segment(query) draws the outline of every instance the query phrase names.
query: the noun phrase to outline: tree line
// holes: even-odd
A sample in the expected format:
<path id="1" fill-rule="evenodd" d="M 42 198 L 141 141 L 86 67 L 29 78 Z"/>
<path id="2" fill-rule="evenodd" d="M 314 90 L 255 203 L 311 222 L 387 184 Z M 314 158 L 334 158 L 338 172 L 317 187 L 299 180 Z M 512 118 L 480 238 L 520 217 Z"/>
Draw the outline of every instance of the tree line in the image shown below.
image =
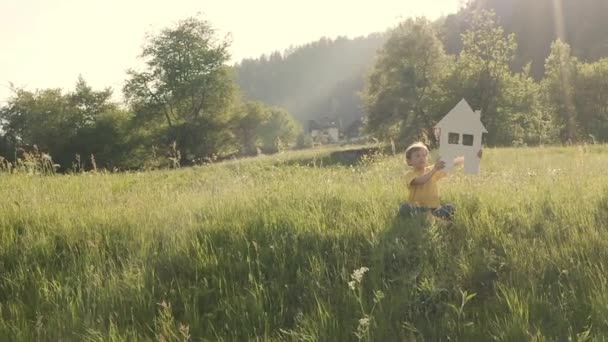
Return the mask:
<path id="1" fill-rule="evenodd" d="M 49 157 L 62 169 L 95 167 L 99 166 L 121 169 L 189 164 L 229 155 L 251 155 L 259 152 L 274 153 L 293 143 L 302 128 L 287 110 L 259 102 L 245 100 L 234 80 L 234 71 L 229 65 L 228 40 L 219 38 L 210 23 L 197 17 L 191 17 L 148 38 L 140 54 L 145 66 L 140 70 L 130 69 L 123 90 L 126 106 L 112 102 L 112 89 L 94 90 L 80 76 L 73 91 L 65 92 L 60 89 L 43 89 L 32 91 L 13 87 L 13 96 L 0 109 L 0 155 L 3 160 L 15 161 L 34 154 Z"/>
<path id="2" fill-rule="evenodd" d="M 370 133 L 406 144 L 414 140 L 423 140 L 433 144 L 435 140 L 433 125 L 464 97 L 475 110 L 481 110 L 481 119 L 489 132 L 486 137 L 486 143 L 493 146 L 516 145 L 530 145 L 587 141 L 608 142 L 608 57 L 591 63 L 581 61 L 573 56 L 570 46 L 561 40 L 554 41 L 544 64 L 544 76 L 538 81 L 532 76 L 530 62 L 519 71 L 513 71 L 512 66 L 518 54 L 516 34 L 507 34 L 499 24 L 494 11 L 476 10 L 472 15 L 469 27 L 461 36 L 461 52 L 456 55 L 447 54 L 435 24 L 423 18 L 407 20 L 394 29 L 380 52 L 367 80 L 363 100 L 368 115 L 367 128 Z"/>
<path id="3" fill-rule="evenodd" d="M 256 59 L 247 59 L 233 67 L 227 66 L 229 41 L 218 37 L 209 22 L 196 17 L 186 19 L 147 39 L 141 53 L 145 66 L 129 71 L 122 93 L 126 101 L 124 105 L 112 102 L 112 89 L 93 90 L 82 78 L 78 79 L 74 90 L 67 92 L 57 89 L 30 90 L 14 88 L 8 103 L 0 108 L 0 157 L 14 161 L 33 151 L 49 156 L 64 169 L 100 166 L 120 169 L 189 164 L 231 156 L 278 152 L 296 142 L 306 144 L 301 125 L 309 119 L 327 116 L 340 119 L 344 127 L 361 116 L 366 115 L 368 132 L 380 138 L 389 138 L 404 143 L 417 139 L 434 140 L 432 126 L 462 98 L 482 112 L 482 120 L 490 132 L 485 139 L 489 145 L 536 144 L 608 140 L 608 83 L 608 58 L 590 62 L 577 54 L 600 56 L 599 48 L 585 49 L 579 37 L 575 49 L 562 40 L 553 41 L 537 76 L 538 57 L 523 64 L 529 54 L 530 37 L 512 32 L 519 22 L 514 16 L 501 19 L 492 11 L 477 9 L 494 6 L 504 15 L 507 7 L 490 0 L 469 2 L 459 13 L 434 22 L 421 18 L 404 21 L 392 30 L 354 39 L 327 39 Z M 575 29 L 565 29 L 566 38 L 578 37 Z M 578 16 L 566 13 L 563 19 L 569 23 Z M 584 23 L 587 32 L 601 32 Z M 575 6 L 564 0 L 565 9 Z M 512 29 L 503 29 L 504 22 Z"/>
<path id="4" fill-rule="evenodd" d="M 504 83 L 517 82 L 526 87 L 527 101 L 540 101 L 540 83 L 545 77 L 546 58 L 553 53 L 552 43 L 559 38 L 572 57 L 576 57 L 577 76 L 572 79 L 579 91 L 569 95 L 577 105 L 577 111 L 568 115 L 578 117 L 577 139 L 601 139 L 602 126 L 596 125 L 602 111 L 591 113 L 590 105 L 602 107 L 601 98 L 589 99 L 589 92 L 580 88 L 600 81 L 602 72 L 601 58 L 608 56 L 608 29 L 603 16 L 608 10 L 608 2 L 603 0 L 471 0 L 466 1 L 459 11 L 431 23 L 432 28 L 449 58 L 455 60 L 461 56 L 464 46 L 462 35 L 471 30 L 475 13 L 484 10 L 495 12 L 494 22 L 502 27 L 505 38 L 513 34 L 515 41 L 514 50 L 509 51 L 507 63 L 512 75 L 518 75 L 519 79 L 503 79 Z M 341 37 L 332 40 L 325 38 L 281 53 L 277 52 L 254 59 L 247 59 L 235 67 L 237 81 L 246 97 L 286 107 L 303 125 L 309 120 L 328 116 L 338 119 L 345 128 L 353 121 L 366 115 L 366 105 L 357 94 L 364 91 L 368 72 L 377 62 L 377 54 L 394 30 L 352 39 Z M 509 140 L 528 143 L 569 140 L 556 132 L 558 122 L 547 122 L 549 113 L 535 105 L 535 111 L 540 111 L 546 116 L 517 114 L 520 118 L 508 124 L 522 127 L 509 129 L 521 131 L 511 136 L 490 138 L 507 145 Z M 511 109 L 506 108 L 506 99 L 502 99 L 501 110 L 522 110 L 524 104 L 510 103 Z M 529 132 L 538 132 L 536 128 L 529 130 L 530 126 L 541 127 L 546 133 L 534 133 L 538 138 L 524 137 Z M 447 99 L 439 111 L 448 110 L 454 99 Z M 484 92 L 498 91 L 485 87 L 477 96 Z M 473 87 L 471 78 L 462 87 Z M 588 65 L 595 65 L 595 72 L 581 69 L 589 69 Z M 452 92 L 456 91 L 457 84 L 452 84 Z M 588 122 L 589 115 L 596 118 Z M 545 108 L 549 99 L 544 98 Z M 518 88 L 512 85 L 509 91 Z M 461 90 L 462 96 L 468 92 Z"/>
<path id="5" fill-rule="evenodd" d="M 515 70 L 519 70 L 527 64 L 531 62 L 531 74 L 536 80 L 540 80 L 544 74 L 545 60 L 551 51 L 551 44 L 554 40 L 559 39 L 569 44 L 573 55 L 584 61 L 595 61 L 608 55 L 608 27 L 605 23 L 605 16 L 608 11 L 608 2 L 604 0 L 483 0 L 470 0 L 459 11 L 440 20 L 439 36 L 444 43 L 447 52 L 451 54 L 458 54 L 462 49 L 461 34 L 465 32 L 470 26 L 471 19 L 476 11 L 485 10 L 494 11 L 499 19 L 501 25 L 507 33 L 514 33 L 518 41 L 518 48 L 512 66 Z"/>

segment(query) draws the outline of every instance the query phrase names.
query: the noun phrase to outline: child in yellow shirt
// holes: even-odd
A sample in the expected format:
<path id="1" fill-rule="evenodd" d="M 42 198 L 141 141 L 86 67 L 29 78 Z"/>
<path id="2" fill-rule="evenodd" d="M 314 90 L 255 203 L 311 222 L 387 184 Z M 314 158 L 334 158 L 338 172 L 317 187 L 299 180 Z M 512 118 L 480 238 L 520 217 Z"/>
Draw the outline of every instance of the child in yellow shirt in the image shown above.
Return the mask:
<path id="1" fill-rule="evenodd" d="M 440 160 L 433 165 L 427 165 L 429 152 L 428 148 L 422 143 L 418 142 L 411 145 L 407 148 L 405 154 L 407 164 L 413 168 L 405 176 L 409 194 L 407 203 L 403 203 L 400 208 L 401 215 L 412 215 L 424 212 L 430 212 L 435 216 L 446 219 L 451 219 L 454 215 L 455 211 L 455 207 L 450 204 L 441 205 L 437 183 L 441 179 L 448 175 L 444 170 L 445 162 Z M 454 163 L 458 165 L 462 165 L 464 161 L 462 157 L 454 159 Z M 481 149 L 478 153 L 478 157 L 481 158 L 482 152 Z"/>

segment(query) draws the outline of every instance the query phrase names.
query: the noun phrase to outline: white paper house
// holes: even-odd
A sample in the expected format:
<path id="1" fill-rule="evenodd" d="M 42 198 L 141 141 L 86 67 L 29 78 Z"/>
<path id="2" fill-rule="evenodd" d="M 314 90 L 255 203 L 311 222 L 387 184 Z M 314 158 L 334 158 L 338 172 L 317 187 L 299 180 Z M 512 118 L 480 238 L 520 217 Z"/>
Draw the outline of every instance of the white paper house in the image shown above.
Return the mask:
<path id="1" fill-rule="evenodd" d="M 450 170 L 454 167 L 453 162 L 454 158 L 464 156 L 464 171 L 468 174 L 477 174 L 479 171 L 480 160 L 477 154 L 481 150 L 482 134 L 488 132 L 480 120 L 480 111 L 473 111 L 464 98 L 442 119 L 438 122 L 435 128 L 439 136 L 440 147 L 439 151 L 440 155 L 440 159 L 446 163 L 446 170 Z"/>

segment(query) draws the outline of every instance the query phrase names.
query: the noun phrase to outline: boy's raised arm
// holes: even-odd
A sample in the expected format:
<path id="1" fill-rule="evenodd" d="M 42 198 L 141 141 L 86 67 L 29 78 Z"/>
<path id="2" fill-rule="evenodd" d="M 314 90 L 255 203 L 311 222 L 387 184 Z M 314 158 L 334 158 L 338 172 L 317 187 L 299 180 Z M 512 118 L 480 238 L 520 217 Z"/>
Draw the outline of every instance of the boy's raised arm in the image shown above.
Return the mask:
<path id="1" fill-rule="evenodd" d="M 445 162 L 440 160 L 434 165 L 434 166 L 432 170 L 421 176 L 419 176 L 413 179 L 409 185 L 422 185 L 429 181 L 433 176 L 435 173 L 441 170 L 445 167 Z"/>

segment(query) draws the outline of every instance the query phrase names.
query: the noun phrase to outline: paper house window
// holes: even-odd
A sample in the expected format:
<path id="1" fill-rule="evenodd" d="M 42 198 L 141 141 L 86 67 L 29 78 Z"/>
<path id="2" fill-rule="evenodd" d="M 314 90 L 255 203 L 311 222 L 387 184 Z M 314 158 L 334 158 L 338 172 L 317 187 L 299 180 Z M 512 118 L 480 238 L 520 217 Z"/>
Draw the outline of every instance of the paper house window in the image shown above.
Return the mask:
<path id="1" fill-rule="evenodd" d="M 458 157 L 464 157 L 464 165 L 465 173 L 471 174 L 475 174 L 479 172 L 480 159 L 477 154 L 480 150 L 483 137 L 483 133 L 488 133 L 481 121 L 481 113 L 472 109 L 463 98 L 451 111 L 440 120 L 434 128 L 434 132 L 439 138 L 439 149 L 440 159 L 445 162 L 446 171 L 452 169 L 454 164 L 454 159 Z"/>
<path id="2" fill-rule="evenodd" d="M 473 146 L 474 140 L 474 136 L 469 134 L 463 134 L 463 139 L 462 144 L 466 146 Z"/>
<path id="3" fill-rule="evenodd" d="M 449 133 L 448 136 L 448 144 L 459 144 L 460 136 L 460 134 L 456 133 Z"/>

